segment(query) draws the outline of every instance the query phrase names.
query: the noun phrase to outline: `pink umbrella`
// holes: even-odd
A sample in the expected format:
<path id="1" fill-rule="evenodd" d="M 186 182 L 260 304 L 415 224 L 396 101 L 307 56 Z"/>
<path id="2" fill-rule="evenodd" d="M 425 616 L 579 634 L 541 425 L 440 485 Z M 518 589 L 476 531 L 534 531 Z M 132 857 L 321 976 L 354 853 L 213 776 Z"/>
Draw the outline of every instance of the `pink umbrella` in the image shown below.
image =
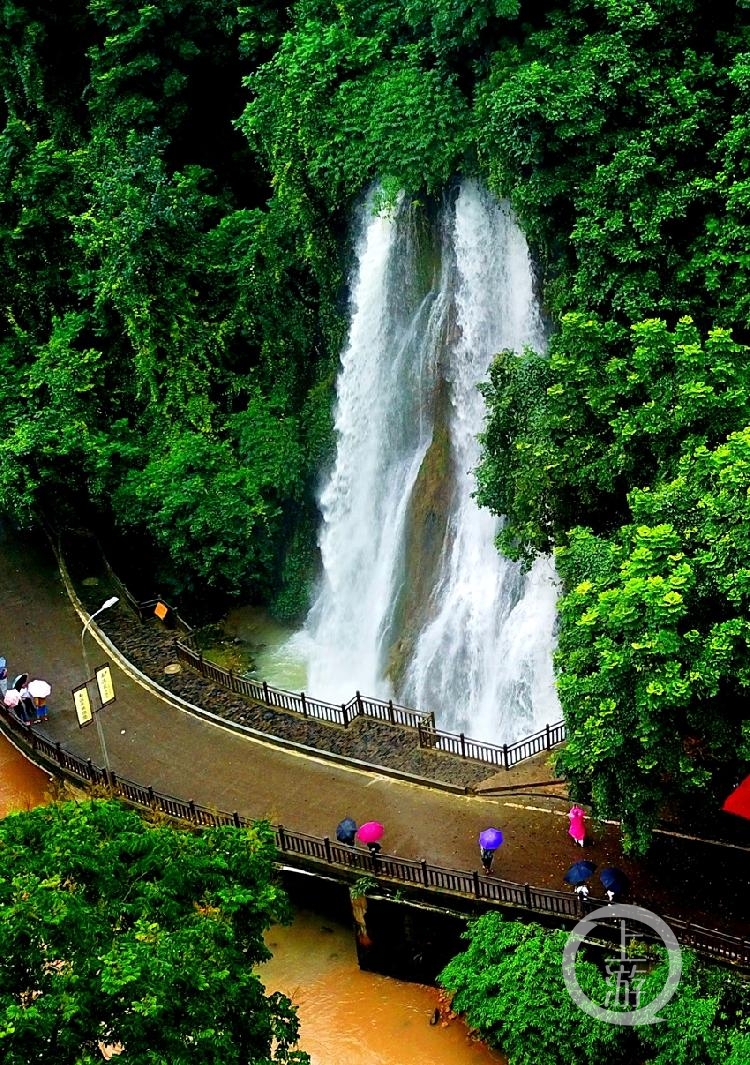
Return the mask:
<path id="1" fill-rule="evenodd" d="M 17 707 L 21 701 L 21 697 L 20 692 L 15 689 L 8 689 L 4 696 L 4 705 L 8 707 Z"/>
<path id="2" fill-rule="evenodd" d="M 359 827 L 356 834 L 358 839 L 365 844 L 375 843 L 380 841 L 384 834 L 384 826 L 380 823 L 375 821 L 371 821 L 365 823 Z"/>

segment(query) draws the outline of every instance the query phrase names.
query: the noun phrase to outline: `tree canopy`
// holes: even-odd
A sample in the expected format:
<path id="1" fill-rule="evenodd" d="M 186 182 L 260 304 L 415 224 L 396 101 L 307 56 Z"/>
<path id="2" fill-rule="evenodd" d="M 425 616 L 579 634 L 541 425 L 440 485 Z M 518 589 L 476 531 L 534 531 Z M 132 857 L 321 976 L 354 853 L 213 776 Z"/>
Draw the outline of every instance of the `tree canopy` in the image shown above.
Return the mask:
<path id="1" fill-rule="evenodd" d="M 643 848 L 660 807 L 687 788 L 715 805 L 726 777 L 746 769 L 744 735 L 747 662 L 740 634 L 709 668 L 714 626 L 736 624 L 742 603 L 720 606 L 718 585 L 710 595 L 704 554 L 741 552 L 744 534 L 733 511 L 725 544 L 715 523 L 699 558 L 673 515 L 684 477 L 707 515 L 723 492 L 722 450 L 747 428 L 750 257 L 747 252 L 750 59 L 748 5 L 687 0 L 577 0 L 528 4 L 516 0 L 298 1 L 288 6 L 180 0 L 126 8 L 106 0 L 64 0 L 51 6 L 8 0 L 0 17 L 0 70 L 5 94 L 0 116 L 0 396 L 6 421 L 0 444 L 3 510 L 23 523 L 52 513 L 59 522 L 89 523 L 114 543 L 133 541 L 166 594 L 250 598 L 291 619 L 304 613 L 315 563 L 316 487 L 332 445 L 333 386 L 342 339 L 350 209 L 376 181 L 386 202 L 404 188 L 417 205 L 441 198 L 460 175 L 478 179 L 511 202 L 530 243 L 551 338 L 549 352 L 501 353 L 484 388 L 488 415 L 477 489 L 480 502 L 505 517 L 500 547 L 526 562 L 536 551 L 556 550 L 563 583 L 558 671 L 572 747 L 560 763 L 580 794 L 628 821 L 631 845 Z M 640 720 L 640 739 L 618 753 L 644 791 L 631 816 L 623 805 L 626 788 L 610 780 L 617 735 Z M 684 577 L 682 600 L 655 626 L 652 588 Z M 638 644 L 668 630 L 680 653 L 648 658 Z M 669 741 L 664 756 L 646 753 L 646 719 Z M 585 738 L 615 721 L 608 749 Z M 660 538 L 686 557 L 674 563 L 654 546 Z M 669 711 L 642 682 L 669 688 Z M 648 562 L 640 528 L 651 530 Z"/>
<path id="2" fill-rule="evenodd" d="M 307 1055 L 294 1049 L 299 1025 L 291 1002 L 278 992 L 267 995 L 256 966 L 271 957 L 262 935 L 272 924 L 290 918 L 285 896 L 273 879 L 274 840 L 270 825 L 260 822 L 248 829 L 178 830 L 167 824 L 153 824 L 114 801 L 59 803 L 0 820 L 0 1042 L 2 1060 L 9 1065 L 49 1062 L 76 1065 L 103 1060 L 98 1044 L 124 1047 L 124 1060 L 142 1065 L 189 1065 L 268 1065 L 272 1062 L 307 1062 Z"/>
<path id="3" fill-rule="evenodd" d="M 453 958 L 438 977 L 440 985 L 453 993 L 452 1009 L 462 1014 L 483 1040 L 506 1055 L 510 1065 L 559 1065 L 559 1061 L 575 1061 L 585 1065 L 630 1065 L 634 1062 L 663 1065 L 741 1065 L 750 1047 L 745 1021 L 748 1005 L 748 990 L 741 977 L 700 961 L 690 950 L 682 950 L 682 973 L 675 996 L 659 1010 L 660 1023 L 632 1026 L 614 1025 L 589 1017 L 571 998 L 563 978 L 563 953 L 569 933 L 545 930 L 537 924 L 507 920 L 491 912 L 470 923 L 464 936 L 468 941 L 467 950 Z M 576 956 L 575 975 L 579 988 L 591 1002 L 603 1008 L 613 1008 L 607 994 L 613 985 L 599 956 L 583 947 Z M 647 964 L 641 961 L 638 1005 L 644 1008 L 663 991 L 669 972 L 669 962 L 662 948 L 633 943 L 633 954 L 646 956 Z"/>

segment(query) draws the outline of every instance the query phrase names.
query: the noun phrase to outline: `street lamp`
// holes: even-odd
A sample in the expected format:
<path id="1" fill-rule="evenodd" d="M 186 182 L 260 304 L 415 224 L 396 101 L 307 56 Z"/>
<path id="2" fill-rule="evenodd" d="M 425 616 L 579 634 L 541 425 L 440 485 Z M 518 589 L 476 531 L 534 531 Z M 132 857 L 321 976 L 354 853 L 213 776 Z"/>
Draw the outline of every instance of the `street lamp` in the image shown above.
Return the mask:
<path id="1" fill-rule="evenodd" d="M 85 636 L 89 625 L 94 618 L 120 601 L 118 596 L 112 596 L 105 601 L 100 608 L 90 615 L 83 627 L 81 635 L 81 643 L 83 658 L 85 669 L 85 680 L 87 683 L 90 678 L 90 670 L 85 643 Z M 108 775 L 110 771 L 110 766 L 99 710 L 94 715 L 102 754 L 106 771 Z"/>

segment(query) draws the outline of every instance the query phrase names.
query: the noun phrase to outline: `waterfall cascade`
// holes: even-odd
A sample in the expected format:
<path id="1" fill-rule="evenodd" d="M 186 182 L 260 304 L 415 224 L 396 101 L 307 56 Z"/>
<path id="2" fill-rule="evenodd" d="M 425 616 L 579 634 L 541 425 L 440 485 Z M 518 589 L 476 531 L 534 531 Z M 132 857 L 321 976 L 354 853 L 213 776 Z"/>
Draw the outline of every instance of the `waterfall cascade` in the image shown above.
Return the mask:
<path id="1" fill-rule="evenodd" d="M 435 712 L 438 726 L 492 742 L 511 742 L 560 716 L 552 672 L 557 585 L 551 560 L 540 557 L 527 575 L 499 554 L 494 544 L 499 522 L 471 498 L 485 407 L 476 385 L 485 378 L 492 356 L 501 349 L 543 348 L 544 339 L 526 243 L 508 208 L 474 182 L 464 182 L 450 201 L 433 215 L 403 200 L 389 215 L 376 215 L 369 204 L 363 207 L 352 288 L 350 330 L 338 380 L 336 460 L 320 496 L 322 579 L 303 633 L 310 694 L 337 703 L 351 697 L 355 690 Z"/>

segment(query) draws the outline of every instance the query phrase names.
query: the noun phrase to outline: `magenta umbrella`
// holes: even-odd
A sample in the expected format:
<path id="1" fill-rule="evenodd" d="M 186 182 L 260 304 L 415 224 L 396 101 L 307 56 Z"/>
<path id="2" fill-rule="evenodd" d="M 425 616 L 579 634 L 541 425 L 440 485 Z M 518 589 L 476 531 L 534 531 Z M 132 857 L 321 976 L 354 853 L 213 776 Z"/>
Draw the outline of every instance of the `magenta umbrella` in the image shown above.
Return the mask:
<path id="1" fill-rule="evenodd" d="M 365 823 L 359 827 L 356 834 L 358 839 L 365 844 L 375 843 L 380 841 L 384 834 L 384 826 L 380 823 L 375 821 L 371 821 Z"/>
<path id="2" fill-rule="evenodd" d="M 8 689 L 4 696 L 4 705 L 8 707 L 17 707 L 21 701 L 20 692 L 15 689 Z"/>

